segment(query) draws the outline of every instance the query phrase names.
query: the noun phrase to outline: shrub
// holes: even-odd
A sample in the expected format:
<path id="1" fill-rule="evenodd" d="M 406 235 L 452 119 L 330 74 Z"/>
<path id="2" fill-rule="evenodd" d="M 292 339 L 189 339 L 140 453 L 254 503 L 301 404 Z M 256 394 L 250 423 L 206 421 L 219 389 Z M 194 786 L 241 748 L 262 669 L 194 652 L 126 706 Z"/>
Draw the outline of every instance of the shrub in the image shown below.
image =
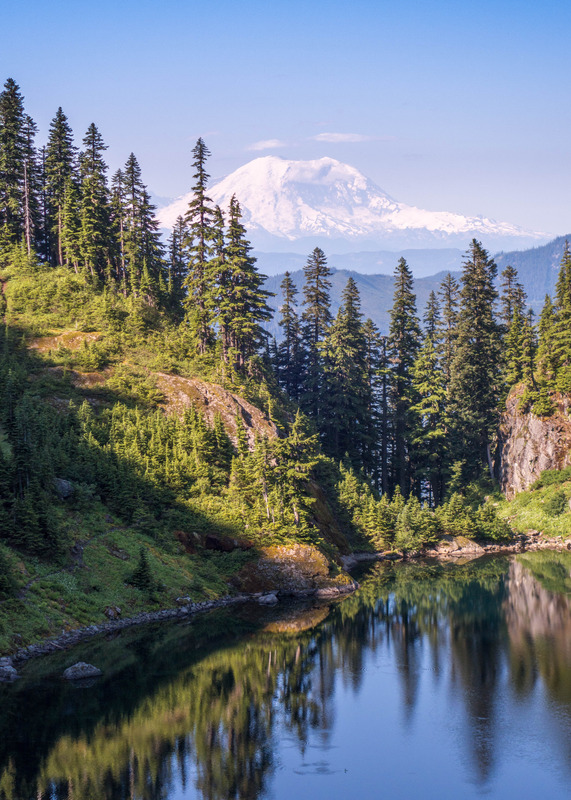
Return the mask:
<path id="1" fill-rule="evenodd" d="M 566 493 L 562 488 L 554 492 L 550 497 L 545 500 L 544 507 L 544 512 L 552 517 L 559 516 L 567 510 L 567 497 Z"/>
<path id="2" fill-rule="evenodd" d="M 544 470 L 536 481 L 530 486 L 531 490 L 537 490 L 548 486 L 561 484 L 567 481 L 571 480 L 571 465 L 561 470 Z"/>
<path id="3" fill-rule="evenodd" d="M 155 588 L 155 582 L 152 575 L 147 553 L 145 547 L 141 546 L 139 554 L 139 560 L 137 566 L 127 582 L 140 590 L 151 591 Z"/>

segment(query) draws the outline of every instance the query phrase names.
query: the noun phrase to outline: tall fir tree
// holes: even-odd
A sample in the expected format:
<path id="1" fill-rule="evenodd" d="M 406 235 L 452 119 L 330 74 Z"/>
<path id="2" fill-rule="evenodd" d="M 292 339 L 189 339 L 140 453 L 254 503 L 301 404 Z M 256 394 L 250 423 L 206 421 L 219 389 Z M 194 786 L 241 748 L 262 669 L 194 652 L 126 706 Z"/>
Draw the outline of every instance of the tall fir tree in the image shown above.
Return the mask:
<path id="1" fill-rule="evenodd" d="M 499 395 L 501 390 L 501 368 L 500 329 L 493 314 L 497 296 L 495 285 L 497 266 L 479 242 L 474 239 L 467 252 L 463 267 L 461 298 L 462 302 L 458 323 L 458 332 L 455 357 L 452 366 L 450 401 L 450 418 L 452 422 L 455 460 L 462 465 L 463 478 L 468 479 L 478 476 L 484 464 L 488 463 L 492 472 L 491 444 L 497 428 Z"/>
<path id="2" fill-rule="evenodd" d="M 411 451 L 415 424 L 413 408 L 416 400 L 416 396 L 413 385 L 413 368 L 420 345 L 421 335 L 416 306 L 416 297 L 413 291 L 413 277 L 405 259 L 401 257 L 394 272 L 394 288 L 393 305 L 390 312 L 389 355 L 392 368 L 391 407 L 393 419 L 394 448 L 393 461 L 393 485 L 399 487 L 403 496 L 408 497 L 414 482 L 414 465 Z"/>
<path id="3" fill-rule="evenodd" d="M 331 275 L 324 252 L 319 248 L 315 248 L 309 257 L 304 269 L 305 283 L 303 290 L 303 298 L 302 331 L 304 348 L 306 352 L 306 368 L 301 403 L 303 410 L 318 426 L 321 408 L 325 392 L 322 347 L 324 338 L 332 319 L 330 308 L 330 295 L 331 283 L 328 279 Z"/>
<path id="4" fill-rule="evenodd" d="M 383 409 L 388 401 L 386 394 L 386 337 L 381 336 L 379 330 L 369 317 L 362 326 L 365 348 L 365 357 L 366 413 L 362 460 L 363 468 L 377 490 L 381 489 L 383 481 L 383 468 L 386 469 L 387 458 L 383 448 L 383 430 L 386 421 L 383 414 Z"/>
<path id="5" fill-rule="evenodd" d="M 516 269 L 509 264 L 501 273 L 500 315 L 500 321 L 503 327 L 504 333 L 508 333 L 514 316 L 514 312 L 517 307 L 519 316 L 523 317 L 524 313 L 526 296 L 523 286 L 518 280 L 518 274 Z"/>
<path id="6" fill-rule="evenodd" d="M 81 188 L 80 215 L 81 228 L 80 243 L 82 263 L 85 273 L 103 280 L 108 270 L 112 245 L 110 205 L 106 174 L 107 166 L 103 158 L 103 153 L 107 148 L 97 127 L 92 123 L 89 127 L 83 140 L 84 148 L 79 157 Z"/>
<path id="7" fill-rule="evenodd" d="M 35 146 L 35 138 L 37 131 L 37 126 L 29 115 L 25 115 L 22 133 L 24 145 L 23 150 L 23 179 L 22 202 L 24 237 L 28 257 L 32 256 L 32 251 L 37 252 L 43 250 L 44 222 L 41 207 L 42 181 L 42 167 L 38 151 Z"/>
<path id="8" fill-rule="evenodd" d="M 4 85 L 4 90 L 0 94 L 0 244 L 7 247 L 20 244 L 24 233 L 24 214 L 23 210 L 24 190 L 24 171 L 26 142 L 24 134 L 25 116 L 23 99 L 19 87 L 10 77 Z"/>
<path id="9" fill-rule="evenodd" d="M 167 285 L 170 302 L 169 300 L 171 310 L 175 315 L 175 317 L 179 317 L 183 306 L 184 296 L 184 285 L 186 274 L 186 267 L 184 246 L 186 238 L 186 228 L 183 217 L 179 215 L 169 237 L 167 247 L 168 269 L 168 276 Z"/>
<path id="10" fill-rule="evenodd" d="M 65 232 L 64 221 L 64 208 L 66 200 L 66 190 L 70 179 L 77 183 L 76 167 L 77 151 L 74 145 L 72 131 L 67 118 L 60 106 L 54 118 L 51 123 L 45 153 L 45 183 L 47 210 L 47 230 L 49 261 L 51 265 L 63 266 L 65 262 L 64 245 Z"/>
<path id="11" fill-rule="evenodd" d="M 450 384 L 452 363 L 454 358 L 458 324 L 460 293 L 460 286 L 451 273 L 448 273 L 440 285 L 438 294 L 441 300 L 440 313 L 437 336 L 435 341 L 447 388 Z"/>
<path id="12" fill-rule="evenodd" d="M 433 338 L 427 331 L 424 341 L 413 366 L 413 386 L 416 402 L 412 409 L 415 416 L 416 427 L 413 437 L 416 479 L 420 486 L 420 498 L 427 498 L 431 505 L 438 504 L 444 499 L 447 460 L 446 399 L 445 378 L 440 365 Z"/>
<path id="13" fill-rule="evenodd" d="M 433 289 L 430 293 L 423 318 L 423 323 L 425 336 L 429 338 L 434 343 L 437 335 L 437 331 L 440 321 L 440 307 L 436 293 Z"/>
<path id="14" fill-rule="evenodd" d="M 195 184 L 192 188 L 193 195 L 184 218 L 187 236 L 186 242 L 187 268 L 185 283 L 187 314 L 191 325 L 196 330 L 199 352 L 204 353 L 213 340 L 212 320 L 214 311 L 214 298 L 215 290 L 213 268 L 215 271 L 213 238 L 215 234 L 213 225 L 214 213 L 211 200 L 207 195 L 207 184 L 210 177 L 206 171 L 206 161 L 211 154 L 203 139 L 199 138 L 192 152 Z"/>
<path id="15" fill-rule="evenodd" d="M 220 305 L 219 316 L 221 324 L 229 331 L 231 347 L 235 355 L 237 368 L 242 368 L 248 359 L 258 351 L 267 340 L 267 335 L 261 324 L 272 318 L 272 311 L 266 302 L 272 294 L 263 288 L 265 276 L 257 272 L 256 260 L 251 254 L 252 247 L 246 237 L 246 230 L 241 221 L 241 209 L 238 201 L 234 195 L 230 202 L 225 252 L 224 289 L 224 300 Z"/>
<path id="16" fill-rule="evenodd" d="M 326 372 L 324 379 L 327 391 L 322 404 L 322 414 L 319 427 L 322 433 L 324 450 L 339 461 L 347 454 L 352 465 L 357 469 L 361 467 L 367 444 L 369 400 L 366 345 L 363 329 L 358 288 L 353 278 L 349 278 L 342 295 L 342 302 L 336 318 L 330 327 L 325 341 L 326 361 Z"/>
<path id="17" fill-rule="evenodd" d="M 283 301 L 280 307 L 280 318 L 278 323 L 282 330 L 282 340 L 278 346 L 277 361 L 277 368 L 279 383 L 293 400 L 299 400 L 301 393 L 304 365 L 304 354 L 301 333 L 301 325 L 298 313 L 296 300 L 298 292 L 290 274 L 287 270 L 280 285 Z"/>
<path id="18" fill-rule="evenodd" d="M 568 242 L 566 240 L 560 266 L 556 288 L 556 300 L 553 339 L 554 352 L 553 357 L 555 369 L 556 388 L 565 391 L 571 390 L 571 253 Z"/>

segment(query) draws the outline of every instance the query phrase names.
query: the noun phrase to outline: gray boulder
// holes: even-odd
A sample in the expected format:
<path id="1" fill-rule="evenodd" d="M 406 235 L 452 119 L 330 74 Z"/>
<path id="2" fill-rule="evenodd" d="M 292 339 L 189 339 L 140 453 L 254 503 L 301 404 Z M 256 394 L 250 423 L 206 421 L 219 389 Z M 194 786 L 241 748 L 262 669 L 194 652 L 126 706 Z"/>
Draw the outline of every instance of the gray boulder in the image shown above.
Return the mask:
<path id="1" fill-rule="evenodd" d="M 65 500 L 69 498 L 73 495 L 74 491 L 74 486 L 70 481 L 60 478 L 54 478 L 53 483 L 55 491 L 58 496 L 60 500 Z"/>
<path id="2" fill-rule="evenodd" d="M 101 676 L 102 674 L 101 670 L 94 666 L 83 662 L 79 662 L 64 670 L 63 677 L 67 680 L 73 681 L 76 680 L 82 680 Z"/>
<path id="3" fill-rule="evenodd" d="M 11 681 L 19 677 L 16 669 L 11 665 L 11 659 L 7 659 L 1 659 L 2 662 L 10 662 L 6 663 L 0 664 L 0 682 Z"/>
<path id="4" fill-rule="evenodd" d="M 277 595 L 274 593 L 272 593 L 261 595 L 258 599 L 258 603 L 262 605 L 275 605 L 278 601 Z"/>

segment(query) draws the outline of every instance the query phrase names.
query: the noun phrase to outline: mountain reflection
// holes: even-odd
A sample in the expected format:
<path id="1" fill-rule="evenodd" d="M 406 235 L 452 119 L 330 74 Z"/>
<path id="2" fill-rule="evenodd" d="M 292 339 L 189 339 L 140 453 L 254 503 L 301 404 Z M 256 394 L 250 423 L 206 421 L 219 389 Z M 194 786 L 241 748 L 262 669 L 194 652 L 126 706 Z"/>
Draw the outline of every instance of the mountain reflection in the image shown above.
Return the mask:
<path id="1" fill-rule="evenodd" d="M 28 665 L 25 678 L 13 685 L 0 687 L 0 799 L 73 800 L 84 798 L 163 800 L 182 794 L 211 800 L 266 798 L 277 775 L 277 742 L 287 737 L 302 754 L 315 734 L 326 749 L 336 725 L 336 687 L 343 684 L 355 697 L 361 693 L 367 666 L 378 652 L 390 654 L 400 686 L 404 728 L 413 726 L 426 669 L 433 683 L 445 685 L 450 704 L 460 698 L 464 708 L 463 747 L 479 784 L 493 773 L 497 751 L 499 704 L 506 685 L 520 701 L 530 695 L 539 684 L 567 715 L 571 708 L 571 554 L 541 553 L 509 559 L 497 558 L 460 566 L 380 563 L 360 578 L 362 587 L 357 594 L 331 607 L 303 606 L 269 611 L 255 607 L 213 614 L 188 624 L 127 631 L 118 639 L 89 644 L 72 655 L 101 664 L 105 678 L 88 688 L 73 688 L 55 678 L 70 661 L 70 653 Z M 561 745 L 568 759 L 568 736 L 561 732 Z"/>

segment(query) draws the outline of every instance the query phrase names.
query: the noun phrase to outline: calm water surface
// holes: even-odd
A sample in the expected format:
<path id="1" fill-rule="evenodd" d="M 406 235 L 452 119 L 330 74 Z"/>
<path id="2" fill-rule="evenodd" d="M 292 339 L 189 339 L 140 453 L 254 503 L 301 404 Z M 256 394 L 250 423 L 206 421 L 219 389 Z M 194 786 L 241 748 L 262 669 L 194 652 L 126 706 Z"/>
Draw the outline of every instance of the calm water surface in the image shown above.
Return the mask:
<path id="1" fill-rule="evenodd" d="M 0 686 L 0 799 L 5 800 L 98 800 L 127 798 L 173 800 L 188 798 L 270 800 L 401 798 L 562 798 L 571 798 L 571 554 L 539 553 L 516 557 L 481 560 L 465 565 L 379 564 L 359 577 L 363 587 L 357 594 L 331 606 L 280 606 L 270 611 L 255 607 L 212 614 L 190 622 L 134 629 L 28 665 L 18 683 Z M 58 677 L 65 667 L 81 658 L 102 667 L 105 676 L 88 687 L 69 687 Z"/>

